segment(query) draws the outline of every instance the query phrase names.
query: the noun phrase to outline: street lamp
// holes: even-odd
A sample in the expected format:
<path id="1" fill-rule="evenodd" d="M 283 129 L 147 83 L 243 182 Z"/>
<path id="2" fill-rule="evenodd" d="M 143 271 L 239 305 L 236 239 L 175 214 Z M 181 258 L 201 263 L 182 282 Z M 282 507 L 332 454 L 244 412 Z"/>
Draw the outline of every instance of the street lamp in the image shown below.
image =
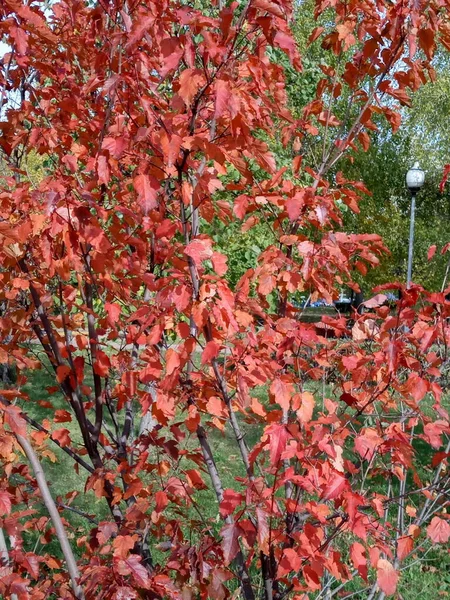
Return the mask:
<path id="1" fill-rule="evenodd" d="M 408 258 L 407 281 L 407 288 L 410 287 L 412 272 L 413 246 L 414 242 L 415 209 L 416 196 L 424 184 L 425 176 L 424 171 L 420 169 L 418 162 L 415 162 L 412 168 L 407 171 L 406 178 L 406 184 L 411 194 L 411 209 L 410 226 L 409 243 Z"/>

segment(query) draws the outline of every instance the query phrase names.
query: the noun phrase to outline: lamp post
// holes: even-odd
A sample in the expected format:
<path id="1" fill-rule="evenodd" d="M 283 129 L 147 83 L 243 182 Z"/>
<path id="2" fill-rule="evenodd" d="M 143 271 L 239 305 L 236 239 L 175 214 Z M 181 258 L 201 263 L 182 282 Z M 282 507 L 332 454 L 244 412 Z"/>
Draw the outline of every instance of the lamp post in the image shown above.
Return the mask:
<path id="1" fill-rule="evenodd" d="M 409 242 L 408 257 L 407 280 L 407 288 L 409 288 L 411 283 L 412 271 L 413 250 L 414 238 L 415 216 L 415 210 L 416 196 L 424 184 L 425 176 L 424 171 L 420 169 L 418 162 L 415 162 L 412 168 L 407 171 L 406 178 L 406 184 L 411 194 L 411 206 L 410 227 Z"/>

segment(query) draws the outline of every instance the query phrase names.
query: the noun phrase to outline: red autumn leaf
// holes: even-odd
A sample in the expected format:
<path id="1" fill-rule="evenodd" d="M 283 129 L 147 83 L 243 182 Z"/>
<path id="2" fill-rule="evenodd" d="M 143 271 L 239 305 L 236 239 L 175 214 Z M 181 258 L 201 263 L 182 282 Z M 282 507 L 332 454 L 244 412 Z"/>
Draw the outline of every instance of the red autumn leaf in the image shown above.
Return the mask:
<path id="1" fill-rule="evenodd" d="M 145 212 L 147 212 L 157 207 L 157 193 L 158 189 L 146 174 L 140 174 L 135 177 L 133 181 L 133 185 L 138 195 L 138 200 L 141 204 Z"/>
<path id="2" fill-rule="evenodd" d="M 266 432 L 269 437 L 270 461 L 272 465 L 276 466 L 280 459 L 282 454 L 286 448 L 287 441 L 289 438 L 289 433 L 285 425 L 275 423 L 267 428 Z"/>
<path id="3" fill-rule="evenodd" d="M 450 174 L 450 164 L 446 164 L 444 168 L 443 174 L 439 187 L 441 193 L 443 193 L 445 188 L 446 183 Z"/>
<path id="4" fill-rule="evenodd" d="M 358 542 L 354 542 L 350 549 L 350 555 L 353 565 L 358 571 L 361 577 L 367 582 L 368 569 L 367 565 L 366 552 L 364 546 Z"/>
<path id="5" fill-rule="evenodd" d="M 12 497 L 10 493 L 5 490 L 0 490 L 0 515 L 2 516 L 9 515 L 11 511 L 11 499 Z"/>
<path id="6" fill-rule="evenodd" d="M 58 441 L 62 448 L 63 447 L 70 446 L 71 442 L 70 432 L 67 429 L 64 428 L 53 431 L 51 436 L 54 440 Z"/>
<path id="7" fill-rule="evenodd" d="M 226 265 L 228 259 L 225 255 L 217 252 L 213 252 L 211 258 L 214 270 L 219 277 L 225 275 L 228 269 L 227 264 Z"/>
<path id="8" fill-rule="evenodd" d="M 387 296 L 383 294 L 378 294 L 372 298 L 371 299 L 364 302 L 363 305 L 367 308 L 376 308 L 382 306 L 387 300 Z"/>
<path id="9" fill-rule="evenodd" d="M 302 425 L 304 425 L 310 422 L 313 416 L 315 404 L 314 396 L 309 392 L 302 392 L 300 396 L 301 398 L 301 404 L 299 408 L 296 413 L 299 420 Z"/>
<path id="10" fill-rule="evenodd" d="M 183 71 L 179 79 L 180 85 L 179 94 L 183 100 L 188 108 L 196 95 L 200 88 L 204 80 L 204 77 L 202 73 L 199 69 L 188 69 Z"/>
<path id="11" fill-rule="evenodd" d="M 198 470 L 194 469 L 189 469 L 185 471 L 189 484 L 196 489 L 208 489 L 203 480 Z"/>
<path id="12" fill-rule="evenodd" d="M 222 528 L 220 533 L 222 537 L 222 547 L 224 559 L 224 564 L 229 565 L 236 556 L 240 549 L 239 542 L 239 537 L 242 535 L 243 531 L 238 523 L 232 523 L 226 525 Z"/>
<path id="13" fill-rule="evenodd" d="M 37 579 L 39 576 L 39 561 L 40 563 L 39 557 L 31 553 L 27 553 L 23 558 L 21 564 L 25 569 L 31 576 L 32 578 Z"/>
<path id="14" fill-rule="evenodd" d="M 288 410 L 290 407 L 290 403 L 292 392 L 292 384 L 286 382 L 281 379 L 275 378 L 270 387 L 270 391 L 273 395 L 274 399 L 284 410 Z"/>
<path id="15" fill-rule="evenodd" d="M 266 512 L 262 508 L 258 507 L 256 508 L 257 526 L 257 534 L 258 544 L 260 551 L 267 555 L 269 554 L 269 525 L 268 516 Z"/>
<path id="16" fill-rule="evenodd" d="M 232 489 L 225 489 L 223 493 L 223 498 L 220 504 L 220 513 L 223 519 L 224 518 L 232 514 L 236 509 L 244 500 L 244 496 L 238 492 Z"/>
<path id="17" fill-rule="evenodd" d="M 186 255 L 190 256 L 193 260 L 196 265 L 200 266 L 203 260 L 206 260 L 211 258 L 213 254 L 212 248 L 212 244 L 211 240 L 207 239 L 195 239 L 187 245 L 184 251 Z"/>
<path id="18" fill-rule="evenodd" d="M 67 422 L 71 422 L 72 420 L 72 415 L 68 411 L 61 409 L 59 409 L 55 411 L 54 420 L 55 423 Z"/>
<path id="19" fill-rule="evenodd" d="M 58 365 L 56 372 L 57 380 L 59 383 L 63 383 L 71 373 L 71 369 L 69 366 L 65 365 L 60 365 L 59 367 Z"/>
<path id="20" fill-rule="evenodd" d="M 202 364 L 207 364 L 213 359 L 217 357 L 220 351 L 220 345 L 214 341 L 208 341 L 202 353 L 201 360 Z"/>
<path id="21" fill-rule="evenodd" d="M 430 539 L 435 543 L 442 543 L 446 544 L 450 538 L 450 524 L 448 521 L 436 516 L 435 515 L 427 528 L 427 534 Z"/>
<path id="22" fill-rule="evenodd" d="M 283 551 L 283 555 L 279 563 L 277 575 L 279 577 L 286 575 L 292 571 L 298 572 L 301 567 L 302 563 L 302 558 L 295 549 L 291 548 L 285 548 Z"/>
<path id="23" fill-rule="evenodd" d="M 362 459 L 369 461 L 372 459 L 374 454 L 379 447 L 383 442 L 383 440 L 378 434 L 376 430 L 372 428 L 364 428 L 357 436 L 355 440 L 355 450 L 358 452 Z"/>
<path id="24" fill-rule="evenodd" d="M 111 367 L 111 363 L 109 358 L 107 354 L 101 350 L 97 350 L 97 354 L 96 359 L 94 363 L 94 372 L 98 375 L 105 378 L 108 374 Z"/>
<path id="25" fill-rule="evenodd" d="M 129 535 L 118 535 L 114 538 L 113 542 L 114 556 L 118 557 L 123 558 L 127 557 L 129 553 L 134 547 L 138 538 L 137 534 L 133 536 Z"/>
<path id="26" fill-rule="evenodd" d="M 427 259 L 430 261 L 434 256 L 436 252 L 437 246 L 434 244 L 429 247 L 427 254 Z"/>
<path id="27" fill-rule="evenodd" d="M 340 473 L 336 471 L 332 471 L 329 479 L 323 491 L 321 498 L 324 500 L 331 500 L 336 498 L 340 496 L 344 491 L 348 489 L 348 482 L 345 476 Z"/>
<path id="28" fill-rule="evenodd" d="M 401 561 L 405 558 L 412 552 L 413 548 L 413 538 L 410 536 L 403 536 L 398 539 L 397 544 L 397 555 L 399 560 Z"/>
<path id="29" fill-rule="evenodd" d="M 377 582 L 382 592 L 383 592 L 388 596 L 395 594 L 397 588 L 397 584 L 399 577 L 398 573 L 390 562 L 385 559 L 379 558 L 377 565 Z"/>
<path id="30" fill-rule="evenodd" d="M 160 513 L 161 512 L 167 507 L 168 503 L 168 498 L 166 493 L 162 491 L 157 491 L 155 494 L 156 512 Z"/>
<path id="31" fill-rule="evenodd" d="M 180 359 L 180 355 L 173 348 L 169 348 L 166 353 L 166 374 L 170 376 L 179 369 L 181 363 Z"/>
<path id="32" fill-rule="evenodd" d="M 149 589 L 149 574 L 142 562 L 142 558 L 135 554 L 131 554 L 125 559 L 119 560 L 117 566 L 117 570 L 120 575 L 130 575 L 137 585 L 137 586 L 145 589 Z"/>
<path id="33" fill-rule="evenodd" d="M 108 316 L 108 319 L 110 323 L 114 328 L 118 325 L 119 317 L 121 313 L 121 307 L 119 304 L 115 303 L 105 303 L 104 307 L 106 312 Z"/>
<path id="34" fill-rule="evenodd" d="M 26 421 L 22 416 L 22 412 L 18 406 L 13 405 L 9 405 L 3 408 L 4 412 L 4 417 L 5 423 L 9 425 L 10 429 L 15 433 L 21 435 L 26 435 Z"/>

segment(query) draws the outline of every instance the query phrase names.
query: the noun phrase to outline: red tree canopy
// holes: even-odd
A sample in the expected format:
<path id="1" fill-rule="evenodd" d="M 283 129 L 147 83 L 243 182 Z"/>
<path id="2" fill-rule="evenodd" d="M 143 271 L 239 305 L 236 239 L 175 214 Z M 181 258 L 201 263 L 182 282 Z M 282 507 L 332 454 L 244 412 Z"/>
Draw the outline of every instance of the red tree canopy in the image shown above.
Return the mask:
<path id="1" fill-rule="evenodd" d="M 358 290 L 355 276 L 376 265 L 385 249 L 379 236 L 342 232 L 342 210 L 358 211 L 359 196 L 369 192 L 358 182 L 347 181 L 337 170 L 339 159 L 367 149 L 378 119 L 387 118 L 394 131 L 400 126 L 399 106 L 434 73 L 431 63 L 438 39 L 446 49 L 450 44 L 448 1 L 317 1 L 315 28 L 309 42 L 323 47 L 324 63 L 314 99 L 299 110 L 289 100 L 285 74 L 302 78 L 302 62 L 290 27 L 294 8 L 289 0 L 218 2 L 108 0 L 55 2 L 4 0 L 0 7 L 0 29 L 8 44 L 0 70 L 3 105 L 0 145 L 4 167 L 0 193 L 0 362 L 16 364 L 18 380 L 1 391 L 0 454 L 4 466 L 0 482 L 0 523 L 7 541 L 0 549 L 8 560 L 0 584 L 3 597 L 33 598 L 226 598 L 330 598 L 346 591 L 347 584 L 359 576 L 369 598 L 395 594 L 400 566 L 425 539 L 444 544 L 450 538 L 450 526 L 445 511 L 449 484 L 443 470 L 448 454 L 449 416 L 441 402 L 447 352 L 449 304 L 443 294 L 431 294 L 416 286 L 401 290 L 401 300 L 392 308 L 381 289 L 354 323 L 343 317 L 324 317 L 322 329 L 304 322 L 293 300 L 299 292 L 333 301 L 344 284 Z M 81 480 L 107 505 L 110 515 L 99 521 L 90 515 L 82 531 L 71 524 L 69 509 L 77 510 L 77 491 L 55 500 L 70 539 L 63 556 L 54 543 L 55 520 L 49 521 L 40 498 L 52 503 L 28 457 L 52 458 L 57 445 L 70 456 Z M 227 254 L 217 250 L 213 224 L 240 221 L 244 232 L 265 223 L 268 242 L 255 264 L 234 287 L 227 280 Z M 232 482 L 226 486 L 216 450 L 221 434 L 235 441 Z M 37 403 L 23 389 L 35 369 L 47 368 L 54 380 Z M 44 174 L 36 183 L 27 174 L 27 159 L 39 154 Z M 431 448 L 429 470 L 418 472 L 418 443 Z M 214 516 L 204 508 L 205 488 L 215 492 Z M 30 544 L 29 530 L 41 531 L 40 552 Z"/>

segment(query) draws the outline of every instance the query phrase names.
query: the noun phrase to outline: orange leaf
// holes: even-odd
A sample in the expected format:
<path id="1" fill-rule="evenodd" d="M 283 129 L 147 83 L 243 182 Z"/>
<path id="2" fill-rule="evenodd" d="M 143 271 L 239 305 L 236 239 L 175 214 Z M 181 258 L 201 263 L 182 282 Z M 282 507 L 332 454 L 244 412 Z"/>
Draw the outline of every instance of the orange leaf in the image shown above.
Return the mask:
<path id="1" fill-rule="evenodd" d="M 446 543 L 450 538 L 450 524 L 445 520 L 438 517 L 434 517 L 431 522 L 427 529 L 427 534 L 430 539 L 435 543 Z"/>
<path id="2" fill-rule="evenodd" d="M 395 594 L 397 588 L 397 584 L 399 577 L 398 573 L 390 562 L 385 559 L 379 558 L 377 565 L 377 581 L 380 588 L 387 596 Z"/>

